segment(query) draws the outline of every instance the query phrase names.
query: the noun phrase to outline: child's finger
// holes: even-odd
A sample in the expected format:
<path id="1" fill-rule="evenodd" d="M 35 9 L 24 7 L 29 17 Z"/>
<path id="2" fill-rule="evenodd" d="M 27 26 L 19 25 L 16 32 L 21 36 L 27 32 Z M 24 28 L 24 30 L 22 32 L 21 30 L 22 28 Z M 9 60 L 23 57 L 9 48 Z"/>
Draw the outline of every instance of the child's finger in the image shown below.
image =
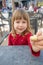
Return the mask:
<path id="1" fill-rule="evenodd" d="M 37 47 L 41 50 L 43 50 L 43 46 L 38 45 Z"/>
<path id="2" fill-rule="evenodd" d="M 43 35 L 39 35 L 41 36 L 37 36 L 37 40 L 43 40 Z"/>
<path id="3" fill-rule="evenodd" d="M 36 34 L 39 36 L 39 35 L 43 35 L 43 28 L 40 28 Z"/>
<path id="4" fill-rule="evenodd" d="M 43 40 L 39 41 L 38 41 L 33 44 L 38 45 L 43 46 Z"/>
<path id="5" fill-rule="evenodd" d="M 38 36 L 42 35 L 42 33 L 43 32 L 39 31 L 35 34 Z"/>

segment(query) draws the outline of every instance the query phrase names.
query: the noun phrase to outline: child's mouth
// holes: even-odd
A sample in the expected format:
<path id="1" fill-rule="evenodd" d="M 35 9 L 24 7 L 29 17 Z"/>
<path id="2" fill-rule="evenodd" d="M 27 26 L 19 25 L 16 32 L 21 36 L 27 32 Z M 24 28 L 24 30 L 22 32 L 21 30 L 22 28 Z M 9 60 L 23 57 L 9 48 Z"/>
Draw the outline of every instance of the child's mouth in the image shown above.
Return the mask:
<path id="1" fill-rule="evenodd" d="M 18 28 L 19 30 L 23 30 L 23 28 Z"/>
<path id="2" fill-rule="evenodd" d="M 22 30 L 24 29 L 20 29 L 18 30 Z"/>

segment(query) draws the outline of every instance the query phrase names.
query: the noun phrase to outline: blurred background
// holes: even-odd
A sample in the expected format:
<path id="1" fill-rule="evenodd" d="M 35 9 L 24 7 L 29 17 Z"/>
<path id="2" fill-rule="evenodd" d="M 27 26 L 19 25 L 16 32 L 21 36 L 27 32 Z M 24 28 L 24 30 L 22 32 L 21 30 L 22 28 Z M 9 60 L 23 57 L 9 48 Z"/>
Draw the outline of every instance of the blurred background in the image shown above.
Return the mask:
<path id="1" fill-rule="evenodd" d="M 37 30 L 41 28 L 43 28 L 43 0 L 0 0 L 0 46 L 3 42 L 5 43 L 3 44 L 7 43 L 7 38 L 9 33 L 10 33 L 11 29 L 11 17 L 14 10 L 18 8 L 22 8 L 23 9 L 29 14 L 31 27 L 32 29 L 32 33 L 35 34 L 36 34 Z M 6 42 L 4 42 L 5 41 L 6 39 Z"/>

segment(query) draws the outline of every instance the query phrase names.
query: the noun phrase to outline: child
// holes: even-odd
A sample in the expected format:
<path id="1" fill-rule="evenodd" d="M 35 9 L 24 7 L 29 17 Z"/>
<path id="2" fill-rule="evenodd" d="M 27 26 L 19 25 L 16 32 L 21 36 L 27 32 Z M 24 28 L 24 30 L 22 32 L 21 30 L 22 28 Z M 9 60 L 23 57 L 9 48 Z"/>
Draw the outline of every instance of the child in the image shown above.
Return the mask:
<path id="1" fill-rule="evenodd" d="M 14 11 L 12 18 L 12 23 L 11 21 L 12 25 L 12 29 L 11 32 L 8 37 L 8 46 L 13 45 L 11 46 L 16 45 L 28 45 L 30 47 L 31 51 L 34 56 L 39 56 L 40 54 L 40 50 L 37 46 L 36 41 L 31 40 L 31 38 L 30 38 L 32 35 L 30 25 L 30 21 L 28 13 L 27 14 L 24 10 L 20 9 L 18 9 Z M 39 33 L 37 33 L 37 36 L 38 36 Z M 38 38 L 39 37 L 37 37 L 37 38 Z M 37 40 L 37 42 L 38 42 L 38 41 Z"/>

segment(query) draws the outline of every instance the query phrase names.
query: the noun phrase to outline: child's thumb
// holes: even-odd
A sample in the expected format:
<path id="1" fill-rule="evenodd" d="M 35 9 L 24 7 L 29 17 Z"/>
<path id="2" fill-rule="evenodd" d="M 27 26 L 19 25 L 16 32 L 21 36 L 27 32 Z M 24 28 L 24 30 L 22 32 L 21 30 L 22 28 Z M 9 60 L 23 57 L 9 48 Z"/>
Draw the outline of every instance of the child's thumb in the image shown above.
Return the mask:
<path id="1" fill-rule="evenodd" d="M 42 31 L 39 31 L 35 34 L 38 36 L 42 35 Z"/>
<path id="2" fill-rule="evenodd" d="M 36 34 L 38 36 L 43 35 L 43 28 L 40 28 Z"/>

